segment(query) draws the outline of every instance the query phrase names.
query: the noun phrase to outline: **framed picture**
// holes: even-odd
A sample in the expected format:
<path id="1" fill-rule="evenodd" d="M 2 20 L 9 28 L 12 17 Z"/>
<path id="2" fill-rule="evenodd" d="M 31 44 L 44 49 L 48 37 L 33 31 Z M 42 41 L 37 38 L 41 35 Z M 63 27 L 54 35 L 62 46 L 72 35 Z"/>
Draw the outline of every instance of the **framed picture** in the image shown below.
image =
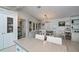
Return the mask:
<path id="1" fill-rule="evenodd" d="M 58 25 L 61 26 L 65 26 L 65 21 L 59 21 Z"/>

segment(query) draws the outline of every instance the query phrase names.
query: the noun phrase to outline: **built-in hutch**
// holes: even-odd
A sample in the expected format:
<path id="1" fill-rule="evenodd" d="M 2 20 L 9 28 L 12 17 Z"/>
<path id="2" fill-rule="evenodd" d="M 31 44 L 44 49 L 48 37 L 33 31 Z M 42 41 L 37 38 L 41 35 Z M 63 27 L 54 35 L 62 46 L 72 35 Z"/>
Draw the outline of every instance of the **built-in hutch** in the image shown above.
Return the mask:
<path id="1" fill-rule="evenodd" d="M 4 9 L 0 8 L 0 50 L 11 46 L 14 45 L 14 42 L 12 41 L 17 40 L 17 13 L 13 11 L 11 11 Z"/>
<path id="2" fill-rule="evenodd" d="M 74 16 L 76 17 L 71 17 L 72 29 L 72 41 L 76 41 L 79 42 L 79 16 Z"/>

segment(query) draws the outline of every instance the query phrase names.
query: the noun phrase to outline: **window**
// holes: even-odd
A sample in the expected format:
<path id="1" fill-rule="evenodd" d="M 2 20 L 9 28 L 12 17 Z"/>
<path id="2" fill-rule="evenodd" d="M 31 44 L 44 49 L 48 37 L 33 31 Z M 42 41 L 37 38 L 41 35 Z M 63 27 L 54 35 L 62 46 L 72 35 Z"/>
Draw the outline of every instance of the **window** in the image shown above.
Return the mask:
<path id="1" fill-rule="evenodd" d="M 33 23 L 33 30 L 35 30 L 35 23 Z"/>
<path id="2" fill-rule="evenodd" d="M 36 31 L 38 28 L 37 24 L 38 25 L 36 22 Z"/>
<path id="3" fill-rule="evenodd" d="M 32 30 L 32 23 L 33 22 L 29 21 L 29 32 L 33 31 Z"/>

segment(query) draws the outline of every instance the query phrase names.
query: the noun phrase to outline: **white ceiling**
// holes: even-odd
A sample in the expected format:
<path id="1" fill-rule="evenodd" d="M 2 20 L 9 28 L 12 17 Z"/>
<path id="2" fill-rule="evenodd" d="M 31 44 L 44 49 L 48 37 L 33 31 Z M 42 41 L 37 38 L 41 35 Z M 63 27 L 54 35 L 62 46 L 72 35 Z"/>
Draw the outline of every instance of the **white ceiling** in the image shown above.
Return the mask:
<path id="1" fill-rule="evenodd" d="M 79 6 L 42 6 L 39 8 L 38 9 L 39 6 L 7 6 L 9 7 L 5 6 L 1 6 L 4 8 L 5 8 L 13 10 L 19 11 L 30 14 L 31 15 L 39 19 L 45 19 L 47 17 L 43 16 L 46 14 L 48 19 L 57 18 L 65 17 L 70 16 L 72 16 L 79 15 Z"/>

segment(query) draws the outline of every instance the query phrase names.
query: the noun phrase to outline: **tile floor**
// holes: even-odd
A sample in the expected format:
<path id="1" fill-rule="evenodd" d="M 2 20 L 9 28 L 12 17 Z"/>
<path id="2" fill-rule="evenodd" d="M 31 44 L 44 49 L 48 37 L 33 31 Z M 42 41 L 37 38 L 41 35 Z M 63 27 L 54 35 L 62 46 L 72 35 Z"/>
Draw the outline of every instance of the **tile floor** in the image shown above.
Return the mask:
<path id="1" fill-rule="evenodd" d="M 64 44 L 66 45 L 68 53 L 69 52 L 79 52 L 79 42 L 69 41 L 71 40 L 65 40 L 65 43 Z"/>
<path id="2" fill-rule="evenodd" d="M 79 42 L 75 42 L 68 40 L 64 40 L 63 42 L 64 46 L 65 44 L 67 48 L 67 52 L 79 52 Z M 16 52 L 16 46 L 15 45 L 8 48 L 4 49 L 1 51 L 0 52 Z"/>

